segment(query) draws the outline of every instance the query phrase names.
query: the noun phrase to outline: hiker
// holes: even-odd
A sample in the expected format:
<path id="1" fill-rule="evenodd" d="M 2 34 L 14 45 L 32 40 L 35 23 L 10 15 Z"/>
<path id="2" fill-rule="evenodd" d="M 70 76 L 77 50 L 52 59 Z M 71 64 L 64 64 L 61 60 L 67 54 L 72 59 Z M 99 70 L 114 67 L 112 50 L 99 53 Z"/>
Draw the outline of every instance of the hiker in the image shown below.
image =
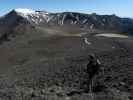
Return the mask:
<path id="1" fill-rule="evenodd" d="M 94 56 L 96 55 L 91 54 L 93 55 L 89 55 L 89 63 L 87 65 L 87 72 L 88 76 L 87 83 L 87 92 L 92 92 L 93 84 L 93 80 L 96 75 L 97 75 L 100 70 L 100 66 L 101 64 L 99 60 Z"/>

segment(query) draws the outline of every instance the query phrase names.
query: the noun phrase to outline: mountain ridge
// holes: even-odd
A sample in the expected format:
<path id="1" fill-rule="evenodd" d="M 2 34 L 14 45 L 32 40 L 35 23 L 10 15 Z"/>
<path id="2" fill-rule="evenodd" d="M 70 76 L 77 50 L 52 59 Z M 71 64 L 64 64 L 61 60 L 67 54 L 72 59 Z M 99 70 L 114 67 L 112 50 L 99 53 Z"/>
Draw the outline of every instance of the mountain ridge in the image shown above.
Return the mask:
<path id="1" fill-rule="evenodd" d="M 91 14 L 87 14 L 75 12 L 71 12 L 53 13 L 49 13 L 45 11 L 38 11 L 27 9 L 22 9 L 18 8 L 20 9 L 14 9 L 1 18 L 0 19 L 0 32 L 1 34 L 10 33 L 27 33 L 27 32 L 31 33 L 34 31 L 39 30 L 35 27 L 40 27 L 44 29 L 48 27 L 51 28 L 56 26 L 57 27 L 64 27 L 69 29 L 67 30 L 71 30 L 71 28 L 74 28 L 80 30 L 84 30 L 88 33 L 90 32 L 88 31 L 100 30 L 96 32 L 103 31 L 107 32 L 124 33 L 132 33 L 133 31 L 133 19 L 127 18 L 121 18 L 115 15 L 98 15 L 95 13 Z"/>

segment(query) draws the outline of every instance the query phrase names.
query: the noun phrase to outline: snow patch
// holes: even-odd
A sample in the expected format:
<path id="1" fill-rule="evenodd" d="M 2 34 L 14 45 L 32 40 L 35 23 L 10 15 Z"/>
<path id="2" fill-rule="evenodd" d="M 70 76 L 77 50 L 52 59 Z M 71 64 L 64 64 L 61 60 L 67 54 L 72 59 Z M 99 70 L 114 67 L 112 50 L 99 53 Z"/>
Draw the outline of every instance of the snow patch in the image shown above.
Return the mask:
<path id="1" fill-rule="evenodd" d="M 16 12 L 21 13 L 26 15 L 29 14 L 34 14 L 35 12 L 35 11 L 30 9 L 24 8 L 25 9 L 21 8 L 15 9 Z"/>
<path id="2" fill-rule="evenodd" d="M 127 37 L 129 36 L 125 35 L 118 34 L 108 33 L 103 34 L 105 33 L 101 34 L 97 34 L 94 36 L 100 36 L 107 37 L 112 38 L 110 37 L 123 38 L 129 38 Z"/>

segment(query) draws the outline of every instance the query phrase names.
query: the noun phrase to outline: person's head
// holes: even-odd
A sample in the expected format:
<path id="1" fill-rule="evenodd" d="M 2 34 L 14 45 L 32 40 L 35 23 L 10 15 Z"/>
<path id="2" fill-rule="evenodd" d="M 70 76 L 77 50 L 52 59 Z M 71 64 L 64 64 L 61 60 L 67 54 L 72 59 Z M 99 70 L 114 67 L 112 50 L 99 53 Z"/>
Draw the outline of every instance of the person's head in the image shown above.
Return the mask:
<path id="1" fill-rule="evenodd" d="M 90 54 L 88 58 L 89 62 L 89 63 L 94 64 L 98 63 L 97 62 L 97 60 L 95 54 Z"/>
<path id="2" fill-rule="evenodd" d="M 95 58 L 95 54 L 90 54 L 89 56 L 89 60 L 94 60 Z"/>

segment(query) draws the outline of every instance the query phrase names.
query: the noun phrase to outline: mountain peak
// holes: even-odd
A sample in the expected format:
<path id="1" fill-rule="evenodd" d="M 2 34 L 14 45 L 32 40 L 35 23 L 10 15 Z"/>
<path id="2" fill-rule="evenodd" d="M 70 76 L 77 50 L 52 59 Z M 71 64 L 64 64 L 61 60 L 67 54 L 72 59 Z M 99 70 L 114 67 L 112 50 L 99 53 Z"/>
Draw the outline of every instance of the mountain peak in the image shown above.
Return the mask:
<path id="1" fill-rule="evenodd" d="M 48 15 L 49 13 L 45 11 L 36 11 L 31 9 L 23 8 L 16 8 L 18 9 L 13 9 L 10 13 L 6 14 L 9 16 L 13 16 L 11 15 L 16 16 L 16 15 L 23 18 L 32 23 L 34 23 L 38 24 L 42 22 L 46 22 L 48 18 Z"/>

